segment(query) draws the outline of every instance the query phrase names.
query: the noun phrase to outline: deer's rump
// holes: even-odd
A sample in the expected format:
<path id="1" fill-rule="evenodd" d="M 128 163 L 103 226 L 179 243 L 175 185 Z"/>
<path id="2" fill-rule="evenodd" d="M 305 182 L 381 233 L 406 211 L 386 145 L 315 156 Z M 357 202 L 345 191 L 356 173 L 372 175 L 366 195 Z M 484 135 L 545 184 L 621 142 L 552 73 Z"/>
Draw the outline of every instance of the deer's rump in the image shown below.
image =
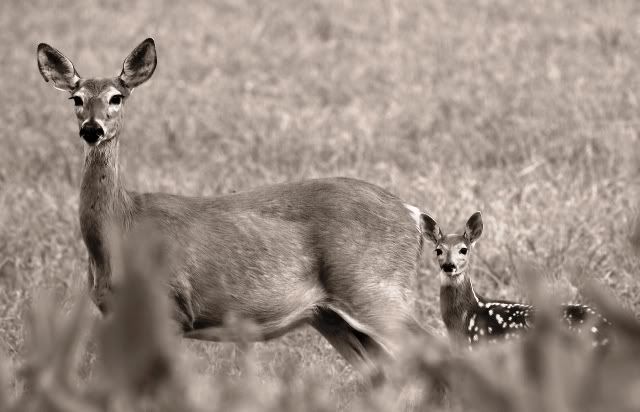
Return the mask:
<path id="1" fill-rule="evenodd" d="M 169 246 L 168 250 L 173 284 L 188 296 L 196 327 L 218 326 L 231 311 L 260 323 L 291 320 L 300 321 L 311 315 L 316 306 L 326 304 L 356 315 L 377 300 L 381 306 L 398 300 L 406 304 L 411 287 L 411 278 L 415 276 L 420 239 L 416 224 L 409 211 L 397 197 L 374 185 L 354 179 L 334 178 L 266 186 L 252 191 L 213 198 L 184 197 L 165 194 L 135 194 L 134 220 L 149 220 L 158 225 Z"/>

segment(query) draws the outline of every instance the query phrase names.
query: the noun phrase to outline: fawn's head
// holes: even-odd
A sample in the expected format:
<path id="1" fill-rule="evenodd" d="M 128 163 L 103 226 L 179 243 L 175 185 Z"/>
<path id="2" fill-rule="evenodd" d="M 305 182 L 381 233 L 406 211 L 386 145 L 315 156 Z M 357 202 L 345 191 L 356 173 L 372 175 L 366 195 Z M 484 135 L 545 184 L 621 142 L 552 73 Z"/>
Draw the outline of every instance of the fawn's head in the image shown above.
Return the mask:
<path id="1" fill-rule="evenodd" d="M 122 71 L 118 76 L 111 78 L 83 78 L 79 75 L 71 61 L 56 49 L 44 43 L 39 44 L 37 51 L 38 67 L 45 81 L 51 81 L 55 88 L 70 93 L 70 100 L 73 100 L 80 130 L 80 136 L 90 145 L 96 145 L 112 139 L 118 135 L 123 123 L 124 104 L 134 88 L 148 80 L 152 75 L 156 67 L 157 61 L 154 39 L 148 38 L 135 48 L 124 61 Z"/>
<path id="2" fill-rule="evenodd" d="M 435 251 L 436 259 L 442 271 L 447 277 L 452 278 L 466 272 L 471 257 L 471 253 L 476 241 L 480 238 L 483 228 L 482 218 L 480 212 L 475 212 L 468 220 L 465 226 L 465 230 L 462 235 L 456 234 L 450 234 L 444 235 L 435 220 L 428 215 L 423 213 L 420 221 L 422 234 L 435 244 Z"/>

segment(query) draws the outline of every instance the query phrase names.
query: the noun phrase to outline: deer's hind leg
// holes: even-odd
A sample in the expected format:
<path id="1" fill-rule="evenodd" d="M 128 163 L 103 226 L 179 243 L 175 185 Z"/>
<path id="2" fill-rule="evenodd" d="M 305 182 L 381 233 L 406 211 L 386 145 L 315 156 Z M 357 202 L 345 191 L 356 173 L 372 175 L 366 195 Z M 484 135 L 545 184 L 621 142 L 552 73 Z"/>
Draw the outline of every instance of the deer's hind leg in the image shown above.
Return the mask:
<path id="1" fill-rule="evenodd" d="M 351 325 L 340 315 L 330 308 L 322 307 L 317 309 L 317 314 L 311 322 L 312 326 L 335 348 L 352 367 L 375 385 L 383 381 L 384 377 L 381 365 L 390 359 L 390 355 L 382 343 L 365 332 L 357 329 Z"/>

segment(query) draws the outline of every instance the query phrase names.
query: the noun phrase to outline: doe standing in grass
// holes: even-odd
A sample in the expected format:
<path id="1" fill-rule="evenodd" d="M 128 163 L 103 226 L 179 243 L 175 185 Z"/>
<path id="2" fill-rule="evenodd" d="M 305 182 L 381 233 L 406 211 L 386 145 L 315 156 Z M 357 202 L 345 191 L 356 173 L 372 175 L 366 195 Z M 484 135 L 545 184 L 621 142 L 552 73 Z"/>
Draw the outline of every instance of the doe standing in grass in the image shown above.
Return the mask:
<path id="1" fill-rule="evenodd" d="M 275 338 L 303 324 L 309 324 L 325 337 L 355 368 L 366 374 L 377 369 L 377 364 L 398 349 L 405 334 L 426 335 L 413 316 L 410 280 L 416 273 L 422 242 L 418 229 L 420 212 L 379 187 L 362 181 L 344 178 L 321 179 L 261 187 L 252 191 L 211 198 L 178 196 L 164 193 L 142 193 L 126 190 L 122 183 L 118 164 L 119 146 L 124 120 L 124 110 L 133 90 L 148 80 L 154 72 L 157 60 L 154 40 L 148 39 L 137 46 L 125 60 L 120 74 L 111 78 L 85 78 L 80 76 L 69 59 L 48 44 L 40 44 L 37 49 L 38 67 L 45 80 L 68 94 L 73 103 L 81 137 L 86 144 L 79 210 L 81 231 L 89 256 L 88 280 L 91 297 L 102 312 L 108 311 L 113 281 L 113 259 L 115 252 L 109 235 L 123 236 L 140 222 L 151 223 L 167 244 L 170 277 L 168 286 L 174 303 L 173 316 L 188 337 L 207 340 L 231 340 L 239 338 L 234 330 L 225 327 L 224 320 L 231 315 L 254 322 L 257 327 L 256 340 Z"/>
<path id="2" fill-rule="evenodd" d="M 443 234 L 439 226 L 433 218 L 426 214 L 421 214 L 421 233 L 435 245 L 435 257 L 440 269 L 440 303 L 443 320 L 449 333 L 456 341 L 467 342 L 472 345 L 482 341 L 492 343 L 498 340 L 516 337 L 534 325 L 535 309 L 530 305 L 510 301 L 487 299 L 475 293 L 469 274 L 471 257 L 476 243 L 483 231 L 482 213 L 476 212 L 467 220 L 463 234 Z M 609 343 L 605 333 L 609 322 L 587 305 L 567 304 L 562 306 L 562 318 L 570 329 L 580 332 L 585 324 L 591 325 L 589 331 L 593 336 L 594 346 Z M 587 322 L 595 316 L 595 322 Z"/>

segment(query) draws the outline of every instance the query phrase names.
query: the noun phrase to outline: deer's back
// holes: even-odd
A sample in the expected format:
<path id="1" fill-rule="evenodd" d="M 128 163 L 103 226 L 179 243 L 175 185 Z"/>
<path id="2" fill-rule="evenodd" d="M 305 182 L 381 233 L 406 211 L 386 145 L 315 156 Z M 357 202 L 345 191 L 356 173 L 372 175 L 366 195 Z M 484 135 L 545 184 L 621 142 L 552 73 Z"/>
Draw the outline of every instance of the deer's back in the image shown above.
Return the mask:
<path id="1" fill-rule="evenodd" d="M 135 203 L 134 220 L 150 219 L 160 227 L 168 242 L 173 271 L 190 285 L 196 307 L 203 309 L 207 318 L 216 319 L 226 310 L 249 312 L 258 321 L 290 313 L 292 308 L 325 299 L 331 300 L 335 293 L 348 294 L 350 289 L 386 286 L 401 299 L 408 290 L 410 277 L 415 274 L 419 245 L 419 234 L 410 213 L 398 198 L 376 186 L 354 179 L 334 178 L 273 185 L 246 192 L 211 198 L 185 197 L 158 193 L 134 195 Z M 357 311 L 358 299 L 351 303 Z M 287 307 L 273 302 L 286 302 Z"/>

